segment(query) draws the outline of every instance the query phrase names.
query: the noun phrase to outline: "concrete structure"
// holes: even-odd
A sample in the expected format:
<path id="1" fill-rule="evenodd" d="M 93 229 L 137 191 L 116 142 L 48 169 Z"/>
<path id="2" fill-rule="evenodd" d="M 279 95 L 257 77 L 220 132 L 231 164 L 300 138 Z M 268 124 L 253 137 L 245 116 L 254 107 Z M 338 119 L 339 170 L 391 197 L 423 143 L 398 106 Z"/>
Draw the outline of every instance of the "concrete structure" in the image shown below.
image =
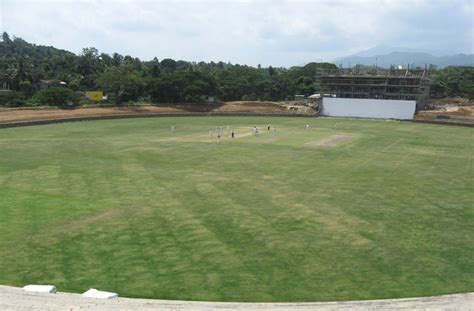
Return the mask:
<path id="1" fill-rule="evenodd" d="M 23 287 L 23 290 L 27 292 L 44 293 L 56 293 L 57 291 L 56 287 L 53 285 L 27 285 Z"/>
<path id="2" fill-rule="evenodd" d="M 96 289 L 92 288 L 82 294 L 82 296 L 87 298 L 104 299 L 114 299 L 118 298 L 118 294 L 116 293 L 104 291 L 100 291 Z"/>
<path id="3" fill-rule="evenodd" d="M 72 310 L 98 310 L 102 311 L 135 310 L 145 311 L 158 310 L 194 311 L 223 310 L 251 310 L 255 311 L 270 310 L 277 310 L 281 311 L 296 310 L 306 311 L 313 310 L 327 311 L 344 310 L 351 311 L 384 310 L 424 310 L 473 310 L 474 300 L 474 293 L 470 293 L 418 298 L 394 299 L 355 301 L 327 302 L 285 303 L 243 303 L 221 302 L 203 302 L 123 298 L 109 299 L 84 298 L 79 294 L 63 293 L 51 294 L 29 293 L 25 292 L 20 288 L 5 286 L 0 286 L 0 310 L 4 311 L 35 310 L 55 311 Z"/>
<path id="4" fill-rule="evenodd" d="M 423 109 L 429 107 L 430 79 L 426 70 L 404 70 L 392 69 L 388 70 L 380 69 L 367 70 L 363 71 L 356 69 L 341 69 L 334 71 L 324 72 L 320 74 L 319 78 L 321 86 L 321 93 L 325 93 L 334 95 L 339 98 L 387 99 L 392 100 L 414 100 L 417 104 L 417 109 Z"/>
<path id="5" fill-rule="evenodd" d="M 409 120 L 413 119 L 416 109 L 416 102 L 413 100 L 395 100 L 373 99 L 341 98 L 324 97 L 322 103 L 322 109 L 320 109 L 320 113 L 325 116 L 346 117 L 376 118 Z"/>

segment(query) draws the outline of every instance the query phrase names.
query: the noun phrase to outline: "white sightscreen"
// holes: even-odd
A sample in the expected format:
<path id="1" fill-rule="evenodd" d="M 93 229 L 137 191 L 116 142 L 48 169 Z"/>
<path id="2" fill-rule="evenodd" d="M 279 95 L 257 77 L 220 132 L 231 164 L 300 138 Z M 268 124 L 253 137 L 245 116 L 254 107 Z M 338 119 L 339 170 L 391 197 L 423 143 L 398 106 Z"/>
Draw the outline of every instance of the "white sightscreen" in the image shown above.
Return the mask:
<path id="1" fill-rule="evenodd" d="M 416 108 L 416 101 L 404 100 L 393 100 L 371 99 L 339 98 L 329 98 L 324 97 L 323 102 L 322 115 L 329 116 L 354 117 L 375 118 L 411 119 L 413 119 Z"/>

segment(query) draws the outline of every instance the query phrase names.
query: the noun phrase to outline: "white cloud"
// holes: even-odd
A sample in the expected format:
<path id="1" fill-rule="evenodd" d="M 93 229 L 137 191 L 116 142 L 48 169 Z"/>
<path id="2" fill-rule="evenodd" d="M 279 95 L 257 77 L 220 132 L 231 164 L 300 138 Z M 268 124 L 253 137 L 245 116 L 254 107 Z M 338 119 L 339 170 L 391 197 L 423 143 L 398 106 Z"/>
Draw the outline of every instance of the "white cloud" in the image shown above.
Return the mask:
<path id="1" fill-rule="evenodd" d="M 180 1 L 120 0 L 106 1 L 78 0 L 0 0 L 0 29 L 38 44 L 52 45 L 79 53 L 83 47 L 93 46 L 106 53 L 118 52 L 146 59 L 168 57 L 193 61 L 228 61 L 239 63 L 285 66 L 295 65 L 317 60 L 329 60 L 383 43 L 390 45 L 432 50 L 439 48 L 441 42 L 454 52 L 472 52 L 472 1 L 410 0 L 368 0 L 364 1 L 336 0 L 306 1 L 272 0 L 194 0 Z"/>

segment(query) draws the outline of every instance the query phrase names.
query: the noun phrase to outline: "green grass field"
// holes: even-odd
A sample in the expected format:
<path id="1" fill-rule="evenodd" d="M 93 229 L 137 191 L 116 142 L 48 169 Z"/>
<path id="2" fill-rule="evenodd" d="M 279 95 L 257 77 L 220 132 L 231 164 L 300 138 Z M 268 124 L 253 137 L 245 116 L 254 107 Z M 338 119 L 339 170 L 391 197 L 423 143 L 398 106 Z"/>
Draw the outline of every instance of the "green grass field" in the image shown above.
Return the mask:
<path id="1" fill-rule="evenodd" d="M 473 179 L 474 129 L 468 128 L 381 121 L 317 118 L 211 117 L 159 118 L 78 122 L 0 130 L 0 284 L 22 286 L 26 284 L 55 284 L 61 291 L 82 292 L 92 287 L 117 292 L 122 296 L 172 299 L 226 301 L 318 301 L 421 296 L 474 291 L 474 186 Z M 230 125 L 236 129 L 236 140 L 224 137 L 220 145 L 207 131 L 216 125 Z M 351 139 L 332 147 L 323 147 L 312 144 L 337 134 L 350 135 Z M 250 136 L 252 125 L 260 127 L 260 137 Z M 268 123 L 277 127 L 275 132 L 264 129 Z M 172 124 L 176 124 L 176 132 L 169 131 Z M 312 125 L 306 132 L 305 123 Z"/>

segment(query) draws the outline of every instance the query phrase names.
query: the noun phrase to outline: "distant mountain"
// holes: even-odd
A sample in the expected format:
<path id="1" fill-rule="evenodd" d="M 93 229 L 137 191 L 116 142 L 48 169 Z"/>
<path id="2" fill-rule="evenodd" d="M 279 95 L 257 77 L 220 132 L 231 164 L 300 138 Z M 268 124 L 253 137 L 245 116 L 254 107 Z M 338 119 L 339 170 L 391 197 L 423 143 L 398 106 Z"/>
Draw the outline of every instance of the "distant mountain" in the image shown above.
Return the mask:
<path id="1" fill-rule="evenodd" d="M 380 67 L 389 68 L 391 64 L 396 66 L 401 65 L 404 69 L 409 65 L 412 67 L 424 67 L 432 64 L 442 68 L 449 66 L 474 66 L 474 54 L 460 54 L 444 56 L 436 56 L 432 54 L 404 48 L 398 48 L 382 45 L 348 56 L 336 59 L 333 62 L 338 65 L 341 64 L 345 67 L 354 66 L 358 64 L 369 66 L 376 65 Z"/>
<path id="2" fill-rule="evenodd" d="M 421 52 L 416 50 L 402 47 L 396 47 L 390 46 L 383 44 L 370 48 L 356 53 L 349 56 L 369 57 L 389 54 L 393 52 Z"/>

